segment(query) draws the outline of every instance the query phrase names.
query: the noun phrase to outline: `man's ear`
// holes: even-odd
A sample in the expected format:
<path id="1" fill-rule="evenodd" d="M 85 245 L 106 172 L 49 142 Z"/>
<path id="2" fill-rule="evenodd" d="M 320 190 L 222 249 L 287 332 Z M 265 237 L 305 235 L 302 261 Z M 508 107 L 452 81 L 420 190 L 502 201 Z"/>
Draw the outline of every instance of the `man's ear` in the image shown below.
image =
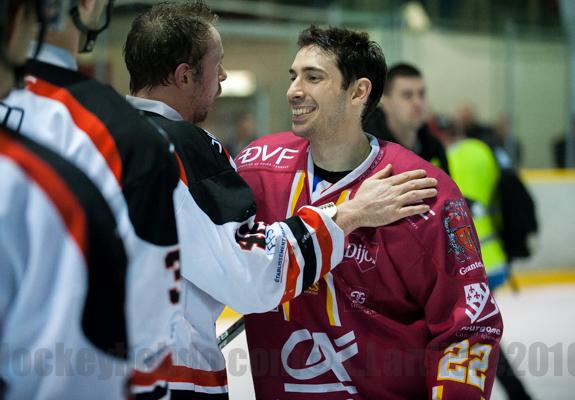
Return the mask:
<path id="1" fill-rule="evenodd" d="M 366 78 L 359 78 L 355 83 L 353 88 L 351 100 L 353 105 L 361 105 L 366 104 L 370 93 L 372 88 L 372 85 L 370 80 Z"/>
<path id="2" fill-rule="evenodd" d="M 174 78 L 174 83 L 177 87 L 181 87 L 187 85 L 191 83 L 191 70 L 190 66 L 186 63 L 180 63 L 176 68 L 173 74 Z"/>
<path id="3" fill-rule="evenodd" d="M 93 19 L 95 19 L 94 15 L 94 9 L 96 8 L 97 0 L 79 0 L 78 7 L 79 12 L 82 22 L 88 26 L 92 25 L 91 24 Z"/>

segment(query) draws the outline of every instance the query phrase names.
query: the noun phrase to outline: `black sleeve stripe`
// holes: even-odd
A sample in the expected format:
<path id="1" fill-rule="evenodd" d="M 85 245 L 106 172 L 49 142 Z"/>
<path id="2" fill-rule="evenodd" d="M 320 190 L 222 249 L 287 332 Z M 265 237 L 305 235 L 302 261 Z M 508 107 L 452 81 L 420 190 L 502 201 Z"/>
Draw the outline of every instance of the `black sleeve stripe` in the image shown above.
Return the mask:
<path id="1" fill-rule="evenodd" d="M 312 285 L 315 281 L 317 270 L 317 262 L 313 240 L 304 223 L 300 217 L 291 217 L 285 221 L 296 239 L 304 260 L 303 273 L 303 285 L 302 290 L 304 290 Z"/>

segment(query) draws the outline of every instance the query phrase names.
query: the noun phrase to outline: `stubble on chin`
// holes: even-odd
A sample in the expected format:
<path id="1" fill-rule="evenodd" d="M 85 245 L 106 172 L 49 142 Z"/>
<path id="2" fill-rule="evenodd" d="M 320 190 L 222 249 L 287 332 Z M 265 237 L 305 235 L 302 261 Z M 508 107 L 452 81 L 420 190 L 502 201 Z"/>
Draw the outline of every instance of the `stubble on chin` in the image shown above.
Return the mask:
<path id="1" fill-rule="evenodd" d="M 194 114 L 194 119 L 193 123 L 197 124 L 198 123 L 204 122 L 207 118 L 208 114 L 208 111 L 203 111 Z"/>
<path id="2" fill-rule="evenodd" d="M 301 127 L 295 126 L 292 122 L 291 129 L 294 134 L 295 135 L 302 138 L 307 138 L 308 136 L 308 130 Z"/>

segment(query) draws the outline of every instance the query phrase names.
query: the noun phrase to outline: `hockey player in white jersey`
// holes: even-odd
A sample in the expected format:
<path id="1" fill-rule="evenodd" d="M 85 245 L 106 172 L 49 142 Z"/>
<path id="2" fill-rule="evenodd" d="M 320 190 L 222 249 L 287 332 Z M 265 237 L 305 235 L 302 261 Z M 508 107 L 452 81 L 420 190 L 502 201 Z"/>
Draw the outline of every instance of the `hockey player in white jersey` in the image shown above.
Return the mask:
<path id="1" fill-rule="evenodd" d="M 127 291 L 128 330 L 130 342 L 130 355 L 139 369 L 145 372 L 152 372 L 170 352 L 171 327 L 180 316 L 179 299 L 179 256 L 173 204 L 173 193 L 178 181 L 178 165 L 167 139 L 110 87 L 79 73 L 76 58 L 79 52 L 90 51 L 99 32 L 106 28 L 110 20 L 112 1 L 105 0 L 75 1 L 67 3 L 63 30 L 48 30 L 43 45 L 36 58 L 28 61 L 27 68 L 26 88 L 12 93 L 6 101 L 9 105 L 23 110 L 27 117 L 22 122 L 20 128 L 22 134 L 37 141 L 61 155 L 82 170 L 96 184 L 113 211 L 120 235 L 125 244 L 129 260 Z"/>
<path id="2" fill-rule="evenodd" d="M 215 320 L 226 304 L 243 313 L 269 310 L 293 298 L 322 277 L 341 261 L 343 254 L 344 236 L 360 226 L 379 226 L 412 214 L 426 211 L 426 206 L 408 206 L 415 200 L 434 195 L 434 189 L 412 192 L 402 198 L 399 194 L 406 192 L 412 183 L 416 189 L 429 186 L 433 181 L 421 179 L 402 185 L 405 181 L 424 176 L 423 171 L 412 172 L 389 181 L 381 180 L 390 169 L 368 182 L 352 201 L 343 204 L 333 219 L 317 208 L 306 206 L 294 213 L 294 217 L 268 226 L 254 222 L 255 204 L 249 188 L 236 172 L 227 152 L 216 138 L 194 124 L 204 119 L 221 89 L 220 84 L 227 76 L 222 64 L 223 52 L 220 36 L 213 26 L 215 15 L 201 2 L 173 3 L 156 5 L 138 17 L 133 23 L 124 48 L 126 63 L 131 76 L 129 101 L 148 115 L 153 122 L 164 129 L 175 146 L 182 170 L 176 194 L 176 210 L 181 249 L 185 321 L 176 327 L 178 356 L 173 366 L 166 364 L 161 374 L 137 376 L 136 383 L 147 386 L 168 384 L 173 397 L 227 399 L 227 381 L 224 358 L 219 350 L 215 334 Z M 290 154 L 267 154 L 269 162 L 279 162 Z"/>
<path id="3" fill-rule="evenodd" d="M 20 109 L 10 107 L 1 102 L 6 95 L 21 79 L 26 49 L 38 18 L 40 23 L 40 36 L 47 23 L 57 25 L 64 10 L 60 1 L 28 0 L 0 0 L 0 96 L 0 133 L 0 399 L 124 399 L 128 347 L 124 306 L 127 260 L 123 245 L 116 233 L 116 223 L 109 208 L 97 189 L 84 174 L 56 154 L 5 126 L 6 121 L 17 122 L 27 117 Z"/>

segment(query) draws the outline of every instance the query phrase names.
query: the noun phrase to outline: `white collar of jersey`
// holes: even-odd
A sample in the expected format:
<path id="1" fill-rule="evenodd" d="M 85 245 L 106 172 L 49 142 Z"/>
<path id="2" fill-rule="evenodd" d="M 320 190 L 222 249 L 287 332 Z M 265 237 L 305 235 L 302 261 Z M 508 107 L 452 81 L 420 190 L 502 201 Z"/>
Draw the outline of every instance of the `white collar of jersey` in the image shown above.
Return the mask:
<path id="1" fill-rule="evenodd" d="M 134 96 L 127 95 L 126 100 L 135 108 L 144 111 L 155 113 L 161 115 L 166 118 L 173 121 L 183 121 L 183 117 L 174 109 L 165 103 L 157 100 L 148 99 Z"/>
<path id="2" fill-rule="evenodd" d="M 64 49 L 44 42 L 36 59 L 39 61 L 71 70 L 76 71 L 78 70 L 78 65 L 72 53 Z M 28 56 L 32 57 L 36 47 L 36 42 L 32 42 L 28 49 Z"/>
<path id="3" fill-rule="evenodd" d="M 365 160 L 356 168 L 343 178 L 334 184 L 324 181 L 321 182 L 316 185 L 316 190 L 311 193 L 311 201 L 316 202 L 321 198 L 339 190 L 353 181 L 363 174 L 371 165 L 377 156 L 380 147 L 376 137 L 368 133 L 364 133 L 370 141 L 371 151 Z M 308 184 L 311 192 L 313 187 L 314 177 L 314 165 L 311 153 L 308 146 L 307 172 L 308 178 Z"/>

